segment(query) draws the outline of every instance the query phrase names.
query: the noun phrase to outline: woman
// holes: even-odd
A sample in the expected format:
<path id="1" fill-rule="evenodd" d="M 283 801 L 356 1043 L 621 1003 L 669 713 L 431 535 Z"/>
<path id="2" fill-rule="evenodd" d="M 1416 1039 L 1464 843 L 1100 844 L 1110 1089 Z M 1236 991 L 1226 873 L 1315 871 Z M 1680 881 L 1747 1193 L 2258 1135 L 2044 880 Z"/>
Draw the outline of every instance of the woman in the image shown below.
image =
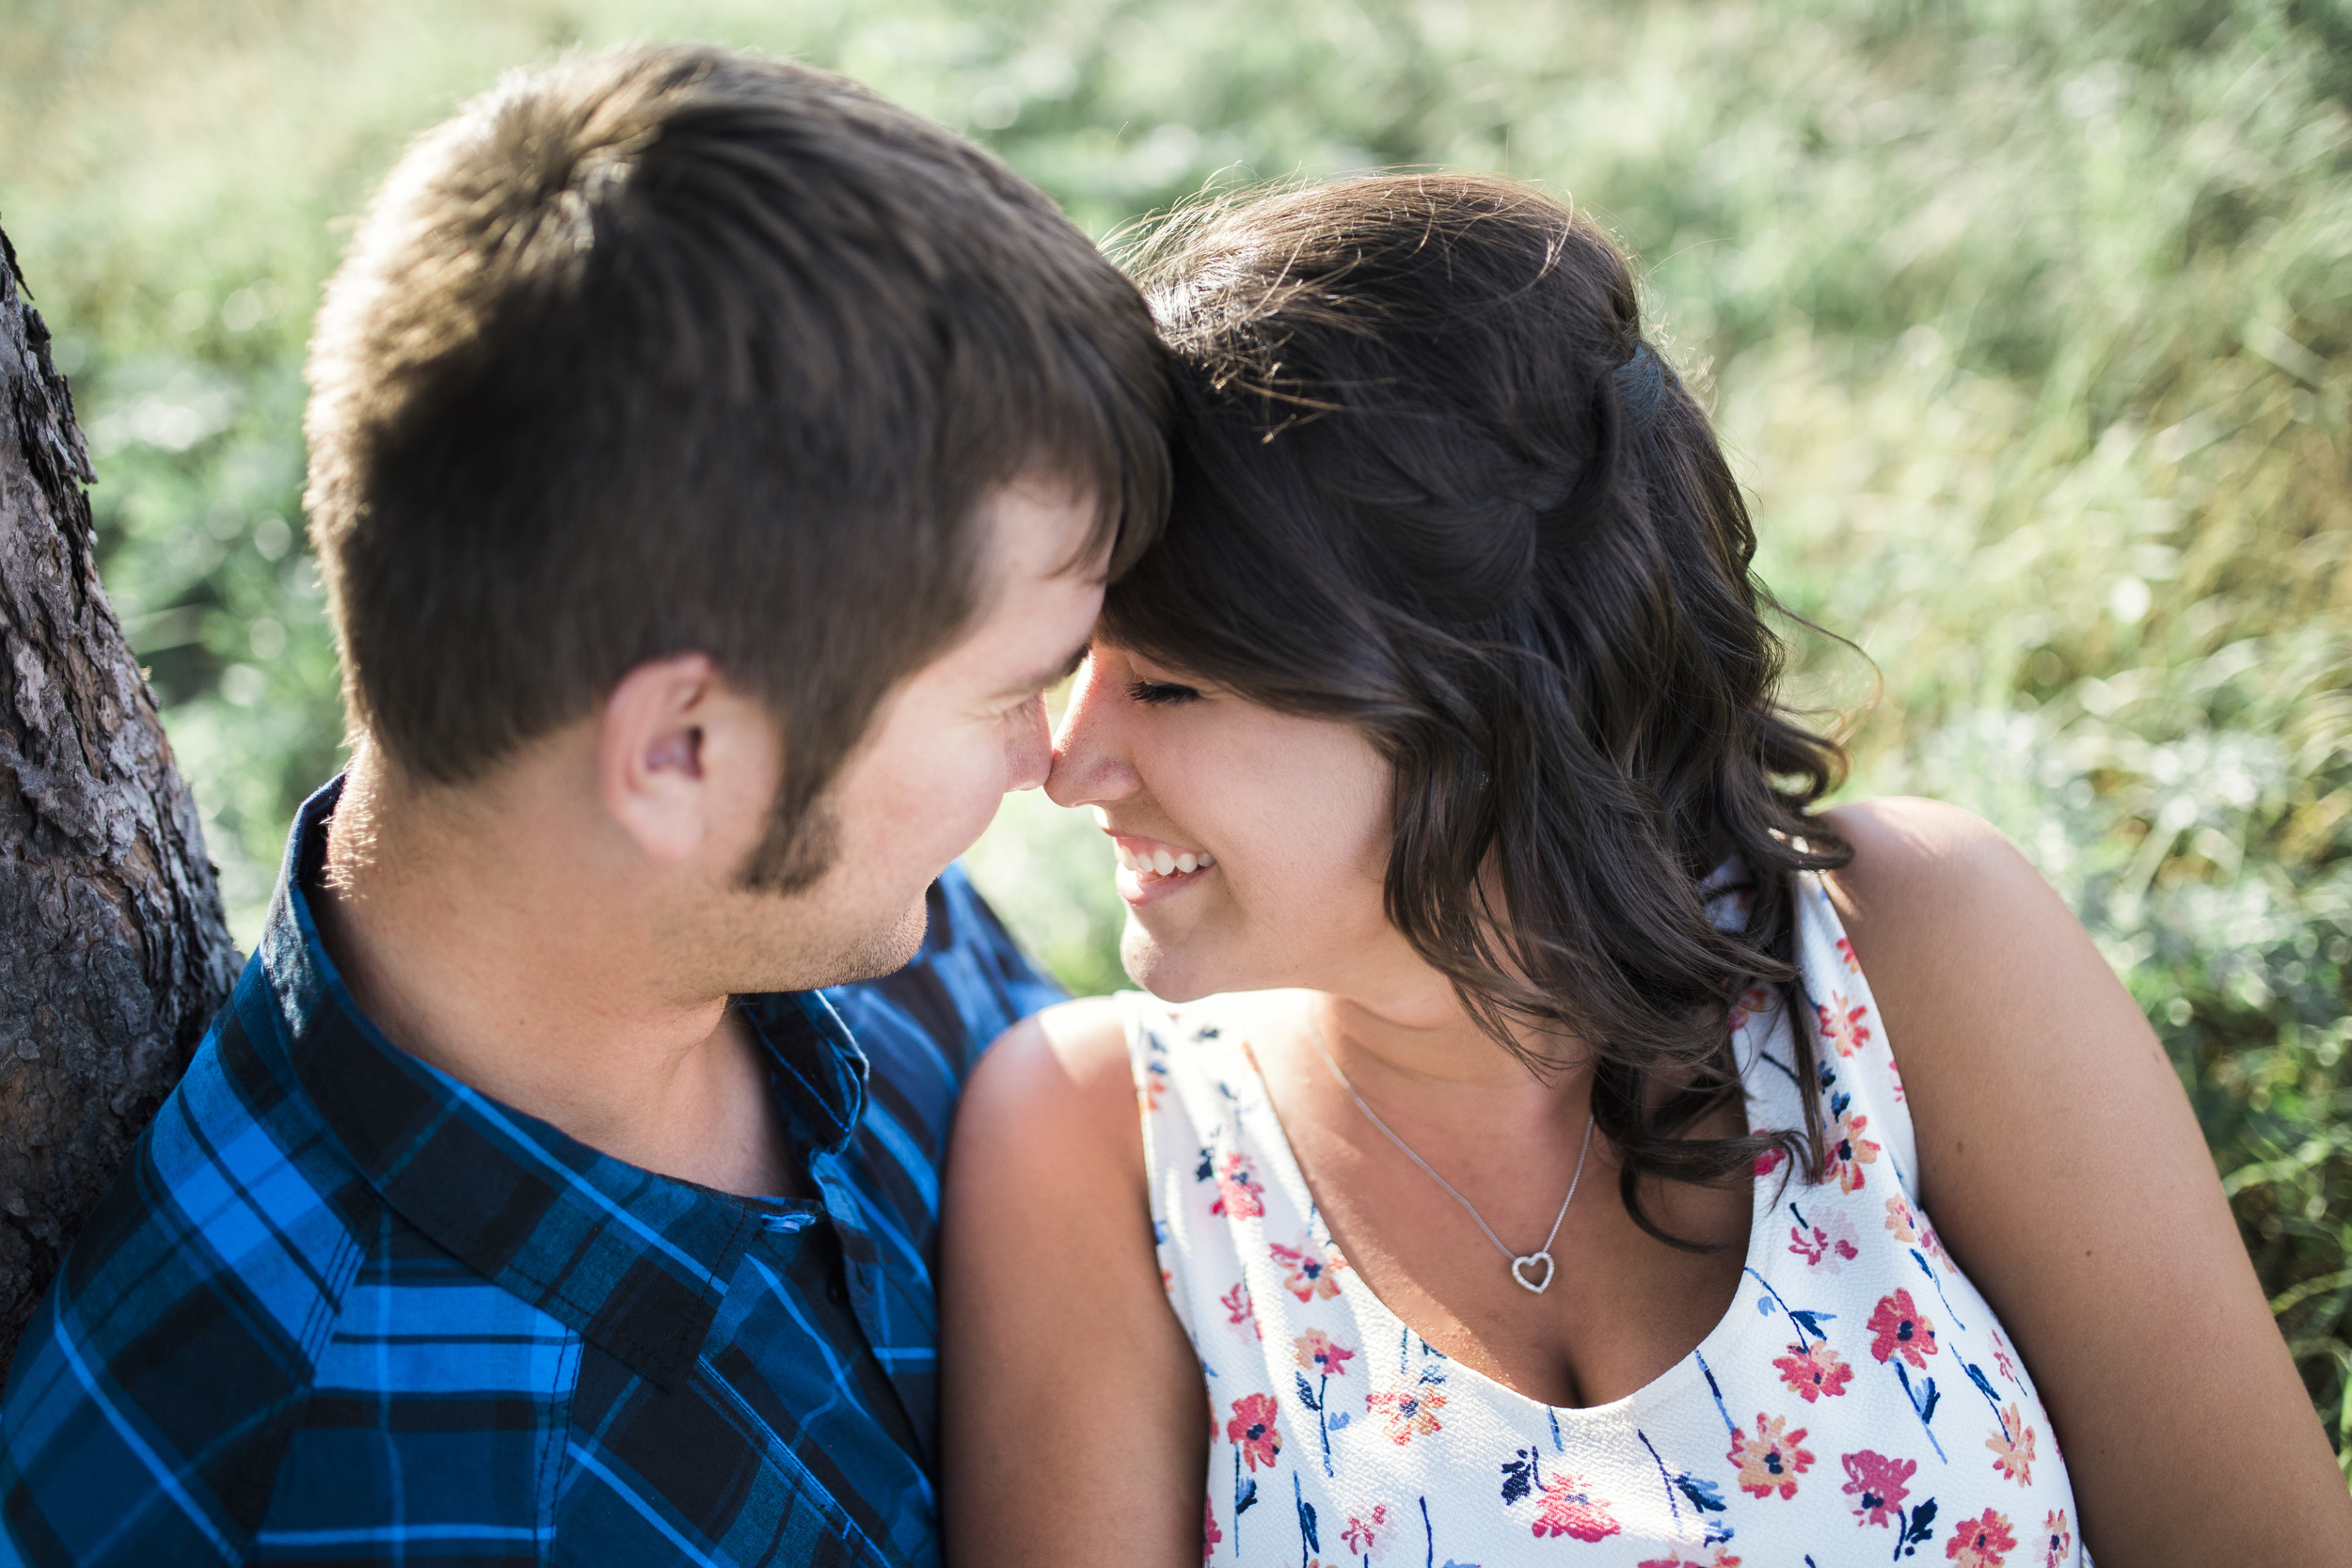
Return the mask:
<path id="1" fill-rule="evenodd" d="M 980 1067 L 957 1127 L 942 1259 L 949 1547 L 958 1568 L 1002 1562 L 1830 1564 L 1915 1558 L 1966 1565 L 2344 1559 L 2352 1507 L 2244 1253 L 2181 1089 L 2137 1009 L 2062 904 L 2002 838 L 1960 812 L 1915 800 L 1813 811 L 1843 758 L 1780 707 L 1748 519 L 1701 409 L 1643 340 L 1627 263 L 1591 225 L 1542 195 L 1493 179 L 1388 177 L 1283 194 L 1195 218 L 1162 239 L 1145 272 L 1179 364 L 1178 498 L 1166 537 L 1115 587 L 1058 738 L 1052 796 L 1091 809 L 1119 846 L 1129 972 L 1153 994 L 1071 1003 L 1012 1031 Z"/>

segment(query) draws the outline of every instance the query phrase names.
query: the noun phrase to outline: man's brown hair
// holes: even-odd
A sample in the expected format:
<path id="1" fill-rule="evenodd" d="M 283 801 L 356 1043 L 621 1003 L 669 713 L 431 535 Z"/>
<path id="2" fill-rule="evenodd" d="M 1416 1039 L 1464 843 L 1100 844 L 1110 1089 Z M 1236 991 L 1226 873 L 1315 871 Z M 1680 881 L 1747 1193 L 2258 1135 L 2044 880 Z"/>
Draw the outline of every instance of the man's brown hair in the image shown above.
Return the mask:
<path id="1" fill-rule="evenodd" d="M 785 770 L 765 881 L 790 886 L 820 870 L 821 852 L 779 855 L 893 685 L 958 638 L 987 582 L 978 504 L 998 486 L 1035 474 L 1097 501 L 1091 558 L 1115 538 L 1114 574 L 1152 537 L 1166 506 L 1162 354 L 1137 293 L 1044 195 L 978 148 L 838 76 L 789 63 L 708 48 L 640 48 L 580 57 L 508 79 L 413 145 L 378 195 L 324 302 L 311 349 L 308 508 L 339 640 L 352 723 L 410 776 L 448 784 L 477 777 L 520 743 L 586 713 L 636 663 L 696 650 L 769 704 L 785 730 Z"/>

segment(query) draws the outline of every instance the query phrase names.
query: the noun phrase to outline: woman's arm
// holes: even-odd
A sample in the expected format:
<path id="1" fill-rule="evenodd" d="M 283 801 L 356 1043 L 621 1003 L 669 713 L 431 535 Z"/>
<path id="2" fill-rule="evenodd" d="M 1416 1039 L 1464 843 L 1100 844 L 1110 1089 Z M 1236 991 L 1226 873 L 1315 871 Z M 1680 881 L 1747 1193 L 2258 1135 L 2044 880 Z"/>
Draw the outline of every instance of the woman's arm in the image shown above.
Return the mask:
<path id="1" fill-rule="evenodd" d="M 1883 1013 L 1915 1122 L 1921 1198 L 1947 1244 L 2009 1327 L 2063 1441 L 2088 1548 L 2105 1564 L 2352 1560 L 2352 1503 L 2244 1249 L 2189 1103 L 2153 1032 L 2073 914 L 2006 838 L 1964 812 L 1925 800 L 1885 800 L 1841 808 L 1828 818 L 1856 849 L 1852 865 L 1830 879 L 1831 892 Z"/>
<path id="2" fill-rule="evenodd" d="M 1135 1089 L 1118 1006 L 1102 998 L 1057 1006 L 1011 1029 L 985 1055 L 967 1090 L 954 1129 L 944 1204 L 941 1261 L 944 1509 L 947 1559 L 954 1568 L 1077 1568 L 1090 1563 L 1193 1568 L 1200 1561 L 1209 1414 L 1198 1360 L 1163 1291 L 1153 1243 Z"/>

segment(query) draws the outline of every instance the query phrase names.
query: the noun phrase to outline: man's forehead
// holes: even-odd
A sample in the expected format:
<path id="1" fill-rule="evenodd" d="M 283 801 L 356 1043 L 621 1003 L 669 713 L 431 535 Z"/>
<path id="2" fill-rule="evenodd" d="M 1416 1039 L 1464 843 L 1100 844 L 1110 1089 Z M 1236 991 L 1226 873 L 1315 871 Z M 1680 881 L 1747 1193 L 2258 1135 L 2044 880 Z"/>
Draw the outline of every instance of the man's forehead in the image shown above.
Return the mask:
<path id="1" fill-rule="evenodd" d="M 1063 571 L 1031 561 L 1001 574 L 993 591 L 961 638 L 935 660 L 929 673 L 961 686 L 1009 696 L 1058 683 L 1083 661 L 1101 606 L 1104 585 L 1100 574 Z"/>
<path id="2" fill-rule="evenodd" d="M 1089 579 L 1097 589 L 1105 582 L 1117 531 L 1107 525 L 1101 498 L 1092 487 L 1047 470 L 1031 470 L 993 489 L 980 502 L 986 566 L 998 592 L 1017 588 L 1024 580 L 1068 576 Z"/>

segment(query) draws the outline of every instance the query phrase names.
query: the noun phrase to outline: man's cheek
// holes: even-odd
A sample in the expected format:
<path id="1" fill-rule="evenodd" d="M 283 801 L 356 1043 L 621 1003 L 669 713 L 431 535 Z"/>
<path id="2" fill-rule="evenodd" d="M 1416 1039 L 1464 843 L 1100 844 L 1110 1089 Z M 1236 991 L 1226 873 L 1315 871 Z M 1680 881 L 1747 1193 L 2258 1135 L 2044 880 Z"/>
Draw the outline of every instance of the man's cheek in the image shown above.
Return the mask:
<path id="1" fill-rule="evenodd" d="M 893 777 L 884 796 L 875 801 L 868 848 L 886 863 L 919 859 L 927 863 L 926 877 L 965 850 L 990 824 L 1002 800 L 1001 777 L 990 756 L 962 753 L 936 754 Z"/>

